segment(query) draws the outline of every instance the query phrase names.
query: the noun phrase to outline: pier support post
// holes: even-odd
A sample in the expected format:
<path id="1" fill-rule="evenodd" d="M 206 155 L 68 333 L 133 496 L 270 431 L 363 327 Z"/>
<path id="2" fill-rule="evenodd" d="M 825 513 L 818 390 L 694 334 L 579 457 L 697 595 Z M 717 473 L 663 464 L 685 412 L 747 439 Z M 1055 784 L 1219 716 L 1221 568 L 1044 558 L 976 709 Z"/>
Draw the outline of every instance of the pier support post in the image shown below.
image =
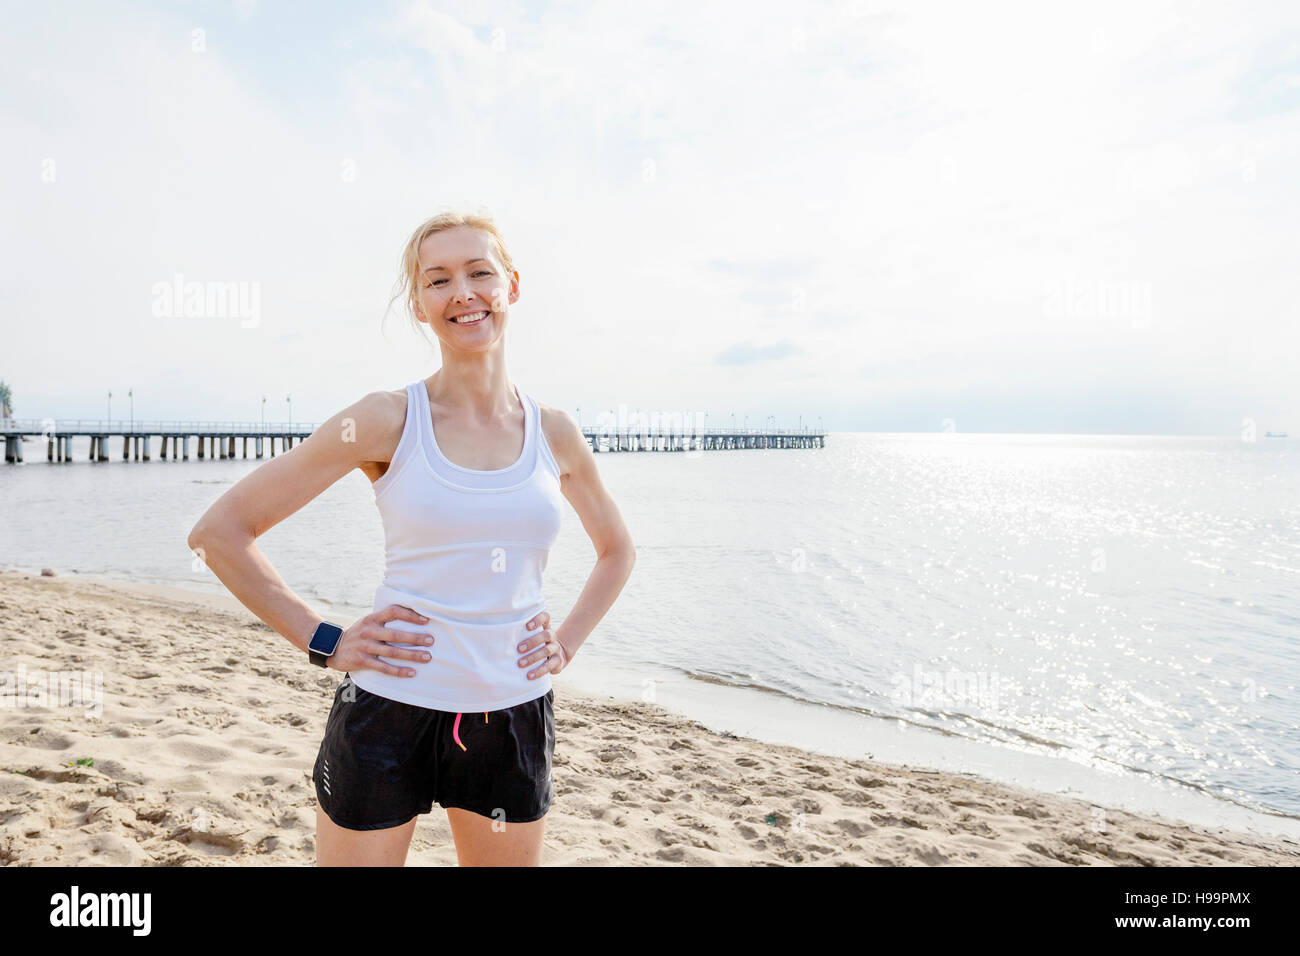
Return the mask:
<path id="1" fill-rule="evenodd" d="M 257 459 L 261 459 L 263 456 L 263 441 L 262 437 L 257 437 L 255 440 L 255 455 Z"/>

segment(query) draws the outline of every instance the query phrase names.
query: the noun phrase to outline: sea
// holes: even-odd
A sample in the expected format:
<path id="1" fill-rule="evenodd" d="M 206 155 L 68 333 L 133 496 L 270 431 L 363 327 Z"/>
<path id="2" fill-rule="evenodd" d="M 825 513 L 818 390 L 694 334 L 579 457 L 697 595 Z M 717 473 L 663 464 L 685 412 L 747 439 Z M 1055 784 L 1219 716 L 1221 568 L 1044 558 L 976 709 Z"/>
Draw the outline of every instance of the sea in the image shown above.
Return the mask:
<path id="1" fill-rule="evenodd" d="M 599 453 L 598 467 L 636 542 L 637 562 L 624 590 L 554 685 L 659 704 L 721 731 L 826 753 L 971 774 L 1160 817 L 1296 837 L 1300 826 L 1300 452 L 1289 438 L 833 432 L 823 448 Z M 89 462 L 83 438 L 71 463 L 52 463 L 29 441 L 24 464 L 0 464 L 0 567 L 228 593 L 185 544 L 193 523 L 219 495 L 269 459 Z M 354 471 L 258 539 L 258 545 L 292 589 L 326 616 L 346 624 L 367 613 L 383 572 L 383 533 L 368 479 Z M 576 514 L 569 509 L 545 574 L 544 595 L 555 625 L 563 621 L 594 566 L 595 552 Z"/>

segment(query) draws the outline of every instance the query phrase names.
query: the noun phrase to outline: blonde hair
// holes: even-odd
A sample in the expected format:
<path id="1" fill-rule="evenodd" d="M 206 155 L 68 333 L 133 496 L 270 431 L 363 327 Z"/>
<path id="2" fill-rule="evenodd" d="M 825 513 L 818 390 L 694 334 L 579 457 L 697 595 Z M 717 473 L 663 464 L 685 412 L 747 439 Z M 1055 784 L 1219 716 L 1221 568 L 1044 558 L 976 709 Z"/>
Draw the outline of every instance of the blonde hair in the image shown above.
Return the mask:
<path id="1" fill-rule="evenodd" d="M 397 277 L 389 303 L 390 310 L 394 300 L 404 296 L 405 312 L 419 334 L 423 334 L 415 308 L 421 275 L 418 254 L 421 243 L 430 235 L 459 226 L 465 226 L 483 231 L 489 236 L 493 252 L 505 272 L 505 279 L 509 282 L 515 270 L 512 259 L 506 248 L 504 240 L 490 216 L 485 213 L 446 211 L 433 216 L 422 223 L 413 231 L 405 245 L 401 257 Z"/>

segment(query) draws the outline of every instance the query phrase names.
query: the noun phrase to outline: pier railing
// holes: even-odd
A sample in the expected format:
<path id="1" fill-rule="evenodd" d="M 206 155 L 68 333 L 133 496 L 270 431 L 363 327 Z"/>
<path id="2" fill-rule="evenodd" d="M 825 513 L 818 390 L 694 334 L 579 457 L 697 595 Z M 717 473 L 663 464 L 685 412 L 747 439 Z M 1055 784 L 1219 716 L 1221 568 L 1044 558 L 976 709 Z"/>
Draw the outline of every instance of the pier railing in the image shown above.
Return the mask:
<path id="1" fill-rule="evenodd" d="M 0 419 L 0 434 L 15 433 L 38 435 L 48 431 L 60 433 L 71 432 L 103 434 L 160 434 L 167 432 L 196 434 L 196 429 L 212 432 L 255 431 L 278 434 L 289 431 L 311 434 L 320 423 L 289 422 L 189 421 L 78 419 Z M 750 427 L 699 430 L 658 428 L 639 429 L 625 426 L 621 428 L 605 427 L 581 429 L 585 435 L 608 434 L 614 432 L 638 431 L 653 435 L 687 434 L 818 435 L 826 433 L 810 427 L 766 429 Z"/>
<path id="2" fill-rule="evenodd" d="M 77 419 L 0 419 L 0 434 L 43 435 L 49 434 L 104 435 L 223 434 L 291 434 L 310 435 L 319 423 L 283 422 L 121 420 Z"/>

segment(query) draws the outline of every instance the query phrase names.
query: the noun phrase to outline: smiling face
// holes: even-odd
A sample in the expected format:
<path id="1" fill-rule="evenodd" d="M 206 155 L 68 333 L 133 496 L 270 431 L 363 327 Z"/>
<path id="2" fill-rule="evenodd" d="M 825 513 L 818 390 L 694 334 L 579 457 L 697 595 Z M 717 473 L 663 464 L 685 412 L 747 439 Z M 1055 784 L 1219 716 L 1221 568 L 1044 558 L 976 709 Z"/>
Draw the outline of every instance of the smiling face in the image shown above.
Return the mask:
<path id="1" fill-rule="evenodd" d="M 445 347 L 477 351 L 492 345 L 505 333 L 509 305 L 519 300 L 518 274 L 507 275 L 495 252 L 492 238 L 481 230 L 466 226 L 458 226 L 428 235 L 418 247 L 419 271 L 414 305 L 417 318 L 431 327 Z"/>

